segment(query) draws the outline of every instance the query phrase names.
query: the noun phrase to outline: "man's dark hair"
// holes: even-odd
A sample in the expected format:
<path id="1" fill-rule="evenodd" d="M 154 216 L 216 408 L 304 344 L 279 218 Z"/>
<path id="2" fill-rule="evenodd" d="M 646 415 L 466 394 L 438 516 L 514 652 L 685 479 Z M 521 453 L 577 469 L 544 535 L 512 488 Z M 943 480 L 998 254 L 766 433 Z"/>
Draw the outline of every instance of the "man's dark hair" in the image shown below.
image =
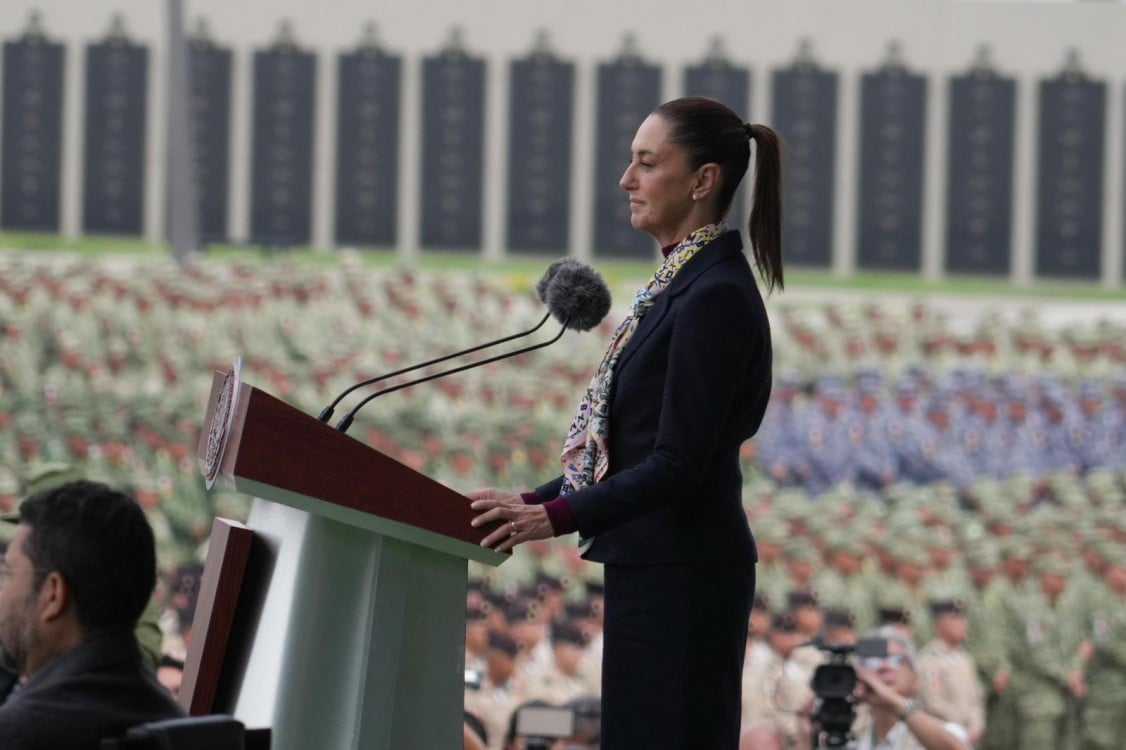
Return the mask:
<path id="1" fill-rule="evenodd" d="M 155 587 L 156 556 L 153 533 L 139 505 L 129 496 L 100 483 L 79 480 L 42 491 L 24 501 L 20 507 L 20 522 L 30 527 L 24 549 L 34 568 L 36 591 L 50 572 L 57 571 L 66 582 L 74 601 L 79 622 L 88 635 L 106 630 L 133 630 Z"/>

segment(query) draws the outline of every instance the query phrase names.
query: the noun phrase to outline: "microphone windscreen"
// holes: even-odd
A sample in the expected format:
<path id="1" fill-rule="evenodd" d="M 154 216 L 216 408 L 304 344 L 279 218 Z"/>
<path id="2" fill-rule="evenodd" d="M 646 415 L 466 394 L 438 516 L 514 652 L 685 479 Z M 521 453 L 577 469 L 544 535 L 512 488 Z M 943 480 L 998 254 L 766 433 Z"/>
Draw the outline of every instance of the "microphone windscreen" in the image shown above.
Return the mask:
<path id="1" fill-rule="evenodd" d="M 580 262 L 572 258 L 567 257 L 555 260 L 549 265 L 540 279 L 537 283 L 535 289 L 536 295 L 540 302 L 546 304 L 547 302 L 547 291 L 550 284 L 560 269 L 564 267 L 568 267 L 572 268 L 583 265 Z"/>
<path id="2" fill-rule="evenodd" d="M 559 266 L 547 287 L 544 300 L 551 314 L 571 330 L 587 331 L 597 326 L 610 310 L 612 302 L 610 290 L 601 275 L 590 266 L 577 261 L 573 261 Z"/>

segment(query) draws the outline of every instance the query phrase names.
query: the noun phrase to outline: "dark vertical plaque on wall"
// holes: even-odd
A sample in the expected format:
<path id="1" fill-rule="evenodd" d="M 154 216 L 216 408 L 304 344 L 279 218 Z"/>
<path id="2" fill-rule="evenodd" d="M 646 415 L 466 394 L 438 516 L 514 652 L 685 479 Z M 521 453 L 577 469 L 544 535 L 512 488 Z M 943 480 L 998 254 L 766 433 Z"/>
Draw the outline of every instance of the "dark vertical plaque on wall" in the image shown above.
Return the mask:
<path id="1" fill-rule="evenodd" d="M 566 252 L 569 242 L 570 192 L 573 126 L 574 65 L 546 55 L 533 53 L 528 59 L 512 61 L 509 128 L 507 245 L 511 250 L 556 254 Z"/>
<path id="2" fill-rule="evenodd" d="M 789 67 L 772 73 L 772 123 L 784 141 L 783 159 L 783 253 L 787 263 L 813 267 L 829 267 L 832 263 L 837 122 L 838 73 L 820 69 L 810 61 L 800 61 Z"/>
<path id="3" fill-rule="evenodd" d="M 1067 73 L 1039 83 L 1039 117 L 1036 272 L 1038 276 L 1056 278 L 1099 279 L 1101 263 L 1106 112 L 1106 84 L 1075 73 Z"/>
<path id="4" fill-rule="evenodd" d="M 922 75 L 912 74 L 895 64 L 874 73 L 863 74 L 861 86 L 861 137 L 857 260 L 859 268 L 873 270 L 917 271 L 921 268 L 921 233 L 926 91 L 926 80 Z"/>
<path id="5" fill-rule="evenodd" d="M 146 135 L 148 49 L 125 39 L 117 28 L 105 42 L 88 45 L 86 51 L 85 120 L 83 198 L 83 230 L 90 234 L 138 235 L 142 232 L 143 218 Z"/>
<path id="6" fill-rule="evenodd" d="M 339 55 L 338 103 L 336 160 L 335 243 L 365 246 L 394 246 L 397 238 L 398 192 L 402 61 L 400 57 L 388 54 L 377 46 L 368 43 L 357 50 Z"/>
<path id="7" fill-rule="evenodd" d="M 0 107 L 0 131 L 3 139 L 0 145 L 0 226 L 8 230 L 58 232 L 60 224 L 60 203 L 62 136 L 62 98 L 65 49 L 62 44 L 49 42 L 40 33 L 28 33 L 21 40 L 5 42 L 3 53 L 3 92 Z"/>
<path id="8" fill-rule="evenodd" d="M 232 51 L 217 46 L 203 37 L 188 41 L 189 71 L 194 155 L 200 213 L 200 239 L 204 242 L 221 242 L 227 239 L 229 184 L 232 61 Z"/>
<path id="9" fill-rule="evenodd" d="M 684 96 L 703 96 L 715 99 L 728 106 L 745 122 L 751 119 L 749 100 L 751 83 L 750 69 L 732 64 L 721 53 L 719 49 L 715 49 L 710 57 L 697 65 L 687 67 L 684 72 Z M 733 200 L 728 220 L 732 228 L 742 227 L 746 222 L 748 211 L 747 187 L 753 173 L 749 171 Z"/>
<path id="10" fill-rule="evenodd" d="M 1010 272 L 1014 154 L 1015 102 L 1015 79 L 1001 77 L 987 70 L 980 70 L 950 79 L 950 109 L 947 164 L 946 267 L 947 272 L 1004 275 Z"/>
<path id="11" fill-rule="evenodd" d="M 316 63 L 314 54 L 300 49 L 283 33 L 284 38 L 271 48 L 255 51 L 253 59 L 253 127 L 250 240 L 256 244 L 275 247 L 307 245 L 311 238 L 312 183 Z"/>
<path id="12" fill-rule="evenodd" d="M 660 102 L 660 67 L 642 62 L 635 54 L 628 54 L 615 62 L 598 65 L 597 97 L 594 229 L 594 250 L 596 255 L 604 257 L 651 259 L 655 251 L 652 237 L 632 228 L 630 221 L 631 212 L 627 194 L 619 187 L 619 180 L 629 162 L 633 138 L 640 124 Z"/>
<path id="13" fill-rule="evenodd" d="M 482 240 L 485 63 L 482 58 L 471 57 L 456 45 L 423 61 L 423 138 L 421 218 L 420 238 L 423 248 L 479 252 Z"/>

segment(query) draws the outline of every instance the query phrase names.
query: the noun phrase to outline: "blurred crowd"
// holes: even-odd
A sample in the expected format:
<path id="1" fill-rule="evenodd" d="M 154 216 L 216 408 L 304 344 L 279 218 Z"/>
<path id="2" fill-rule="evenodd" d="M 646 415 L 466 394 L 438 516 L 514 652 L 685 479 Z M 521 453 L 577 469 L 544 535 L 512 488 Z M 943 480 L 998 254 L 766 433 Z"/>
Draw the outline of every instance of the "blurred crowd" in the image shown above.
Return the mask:
<path id="1" fill-rule="evenodd" d="M 836 622 L 860 632 L 900 613 L 921 648 L 934 637 L 930 602 L 960 601 L 968 624 L 965 647 L 974 656 L 986 706 L 984 726 L 1001 727 L 1016 710 L 997 688 L 1000 673 L 1022 694 L 1023 675 L 1041 674 L 1019 658 L 1050 625 L 1026 617 L 1043 588 L 1030 566 L 1049 559 L 1065 582 L 1055 621 L 1074 635 L 1056 650 L 1076 654 L 1081 676 L 1116 621 L 1093 605 L 1123 606 L 1105 579 L 1126 544 L 1126 328 L 1110 320 L 1049 329 L 1032 308 L 1015 319 L 987 310 L 969 328 L 953 326 L 943 309 L 920 302 L 897 306 L 868 302 L 789 302 L 784 294 L 771 304 L 778 375 L 761 434 L 744 447 L 745 505 L 760 548 L 758 649 L 791 672 L 773 633 L 795 627 L 806 638 Z M 48 254 L 0 256 L 0 508 L 9 509 L 25 491 L 28 478 L 62 464 L 131 491 L 141 502 L 157 535 L 168 613 L 161 623 L 172 641 L 191 618 L 190 597 L 180 596 L 198 574 L 213 516 L 244 519 L 250 499 L 220 487 L 205 490 L 194 458 L 212 373 L 242 356 L 244 379 L 314 415 L 352 382 L 533 326 L 544 313 L 531 291 L 535 279 L 514 275 L 375 267 L 347 253 L 327 262 L 203 260 L 186 270 L 157 259 L 95 260 Z M 618 305 L 597 332 L 567 335 L 556 346 L 387 396 L 361 411 L 349 434 L 458 490 L 490 486 L 529 488 L 555 475 L 562 433 L 635 283 L 614 288 Z M 526 545 L 499 569 L 471 565 L 467 620 L 467 710 L 481 721 L 494 748 L 515 732 L 515 709 L 534 699 L 590 718 L 598 689 L 600 586 L 597 567 L 585 564 L 568 538 Z M 1058 694 L 1071 720 L 1090 714 L 1092 688 L 1072 682 L 1073 670 L 1059 680 L 1037 677 Z M 749 692 L 774 691 L 778 680 L 755 680 Z M 776 718 L 762 717 L 785 739 L 792 737 Z"/>

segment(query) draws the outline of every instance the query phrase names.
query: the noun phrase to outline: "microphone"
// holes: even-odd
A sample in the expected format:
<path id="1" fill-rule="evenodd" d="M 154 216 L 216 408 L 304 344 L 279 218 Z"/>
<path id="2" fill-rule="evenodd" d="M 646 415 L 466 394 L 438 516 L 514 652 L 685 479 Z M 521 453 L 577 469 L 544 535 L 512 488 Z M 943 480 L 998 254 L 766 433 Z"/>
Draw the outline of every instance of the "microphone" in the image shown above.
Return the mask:
<path id="1" fill-rule="evenodd" d="M 566 327 L 580 331 L 587 331 L 597 326 L 609 311 L 612 303 L 610 292 L 604 280 L 592 267 L 573 259 L 567 258 L 554 262 L 550 268 L 551 278 L 546 275 L 537 285 L 537 296 L 547 305 L 549 312 Z"/>
<path id="2" fill-rule="evenodd" d="M 457 367 L 376 391 L 363 399 L 337 422 L 336 429 L 346 433 L 358 412 L 376 397 L 412 386 L 543 348 L 559 340 L 567 329 L 586 331 L 596 327 L 609 311 L 612 303 L 610 291 L 602 277 L 590 266 L 571 259 L 562 259 L 551 264 L 545 276 L 537 285 L 536 294 L 548 307 L 548 315 L 553 316 L 563 324 L 560 331 L 550 340 Z M 483 346 L 466 351 L 475 351 Z"/>
<path id="3" fill-rule="evenodd" d="M 344 398 L 358 389 L 394 377 L 443 362 L 532 334 L 544 325 L 552 314 L 550 304 L 548 311 L 538 323 L 530 329 L 456 352 L 360 381 L 347 388 L 319 413 L 318 420 L 327 424 L 335 409 Z M 537 297 L 541 303 L 547 304 L 547 292 L 549 285 L 560 269 L 566 267 L 570 269 L 571 265 L 578 262 L 568 258 L 563 258 L 552 262 L 535 286 Z M 574 270 L 569 270 L 568 274 L 573 274 Z"/>

